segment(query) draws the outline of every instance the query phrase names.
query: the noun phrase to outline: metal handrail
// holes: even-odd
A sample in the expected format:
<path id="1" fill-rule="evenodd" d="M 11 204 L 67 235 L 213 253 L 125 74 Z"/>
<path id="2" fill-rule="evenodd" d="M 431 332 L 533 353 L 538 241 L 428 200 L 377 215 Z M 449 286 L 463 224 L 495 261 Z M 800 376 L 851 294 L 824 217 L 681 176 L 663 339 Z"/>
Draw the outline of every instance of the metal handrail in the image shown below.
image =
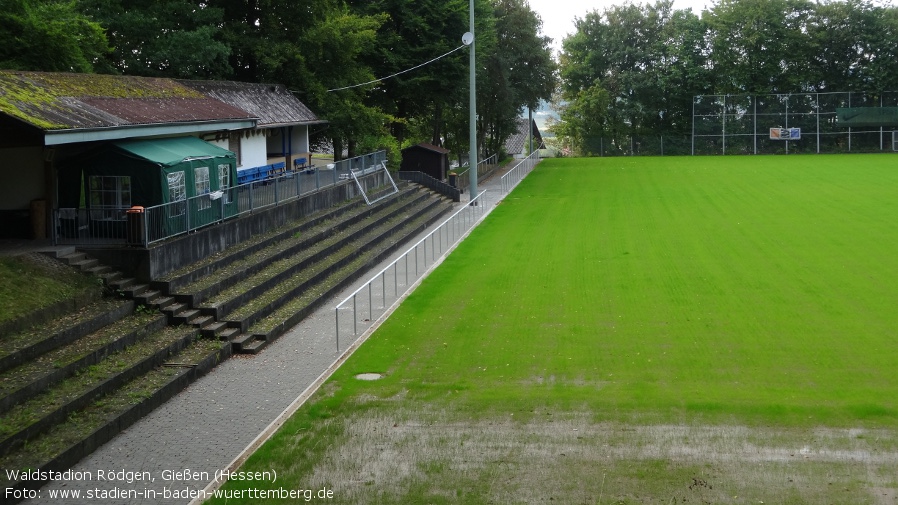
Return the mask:
<path id="1" fill-rule="evenodd" d="M 382 290 L 383 311 L 387 311 L 387 301 L 386 276 L 388 271 L 393 268 L 393 297 L 400 299 L 398 264 L 404 260 L 405 288 L 407 292 L 411 285 L 409 278 L 411 271 L 409 267 L 409 258 L 414 254 L 414 274 L 413 281 L 417 280 L 420 275 L 419 270 L 419 249 L 423 249 L 424 268 L 427 268 L 427 243 L 429 239 L 431 246 L 430 250 L 431 266 L 437 262 L 437 247 L 441 254 L 449 250 L 463 238 L 464 232 L 473 227 L 486 213 L 486 207 L 482 202 L 487 191 L 482 191 L 479 195 L 454 213 L 437 227 L 417 242 L 348 296 L 335 307 L 335 330 L 337 351 L 340 352 L 340 312 L 351 300 L 353 316 L 353 336 L 358 335 L 358 321 L 357 298 L 363 290 L 368 289 L 368 308 L 369 320 L 373 322 L 373 285 L 380 277 Z M 455 232 L 455 242 L 449 242 L 451 232 Z M 446 241 L 444 248 L 443 239 L 445 233 Z M 463 226 L 463 231 L 458 230 L 459 226 Z"/>
<path id="2" fill-rule="evenodd" d="M 533 151 L 530 155 L 522 160 L 501 177 L 501 187 L 503 192 L 507 193 L 517 185 L 536 165 L 539 161 L 539 149 Z"/>

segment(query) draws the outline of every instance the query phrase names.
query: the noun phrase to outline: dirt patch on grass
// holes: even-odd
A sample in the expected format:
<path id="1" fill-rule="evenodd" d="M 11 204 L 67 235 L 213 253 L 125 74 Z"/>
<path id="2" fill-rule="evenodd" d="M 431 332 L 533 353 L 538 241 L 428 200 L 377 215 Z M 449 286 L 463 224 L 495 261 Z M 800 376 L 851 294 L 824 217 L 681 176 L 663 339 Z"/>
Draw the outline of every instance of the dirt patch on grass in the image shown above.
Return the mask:
<path id="1" fill-rule="evenodd" d="M 309 485 L 333 487 L 345 503 L 355 503 L 373 495 L 397 502 L 446 498 L 487 503 L 711 503 L 895 503 L 897 482 L 893 470 L 898 462 L 898 432 L 887 430 L 876 431 L 829 429 L 805 430 L 739 426 L 632 425 L 592 422 L 590 414 L 529 413 L 522 422 L 512 416 L 475 421 L 460 420 L 455 413 L 399 409 L 395 412 L 346 418 L 341 437 L 315 466 Z"/>

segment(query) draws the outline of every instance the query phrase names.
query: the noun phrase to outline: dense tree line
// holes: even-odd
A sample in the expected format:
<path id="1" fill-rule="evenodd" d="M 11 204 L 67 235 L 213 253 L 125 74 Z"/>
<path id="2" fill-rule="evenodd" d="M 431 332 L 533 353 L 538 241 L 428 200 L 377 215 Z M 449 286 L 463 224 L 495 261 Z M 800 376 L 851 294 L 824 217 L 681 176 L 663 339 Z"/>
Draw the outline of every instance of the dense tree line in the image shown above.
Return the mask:
<path id="1" fill-rule="evenodd" d="M 597 152 L 596 138 L 620 147 L 630 135 L 684 137 L 690 132 L 693 96 L 703 94 L 757 94 L 844 91 L 898 91 L 898 9 L 861 0 L 811 2 L 807 0 L 719 0 L 699 15 L 689 10 L 674 10 L 670 0 L 661 0 L 653 4 L 625 4 L 590 13 L 576 21 L 576 32 L 564 40 L 560 63 L 561 89 L 557 100 L 562 106 L 561 120 L 556 126 L 557 133 L 572 141 L 574 149 L 585 155 Z"/>
<path id="2" fill-rule="evenodd" d="M 229 79 L 247 82 L 273 82 L 285 84 L 329 124 L 324 135 L 337 151 L 353 155 L 388 146 L 395 155 L 397 148 L 426 140 L 459 153 L 468 151 L 468 56 L 464 49 L 412 72 L 368 85 L 331 91 L 404 71 L 457 48 L 468 27 L 468 0 L 0 0 L 0 69 L 89 72 L 198 79 Z M 541 21 L 524 0 L 476 0 L 480 147 L 495 152 L 514 128 L 514 119 L 526 107 L 550 96 L 555 87 L 555 66 L 547 38 L 540 35 Z"/>

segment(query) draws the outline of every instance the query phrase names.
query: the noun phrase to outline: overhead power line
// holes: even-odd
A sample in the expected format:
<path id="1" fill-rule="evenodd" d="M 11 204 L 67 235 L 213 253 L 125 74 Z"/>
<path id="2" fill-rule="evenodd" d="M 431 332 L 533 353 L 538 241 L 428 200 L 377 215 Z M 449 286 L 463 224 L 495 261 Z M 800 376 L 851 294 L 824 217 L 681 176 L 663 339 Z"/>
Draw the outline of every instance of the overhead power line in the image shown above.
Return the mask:
<path id="1" fill-rule="evenodd" d="M 426 62 L 405 70 L 396 73 L 391 75 L 363 83 L 327 90 L 327 92 L 331 92 L 349 89 L 363 86 L 383 81 L 403 74 L 417 69 L 437 61 L 467 46 L 464 44 L 442 55 L 432 59 Z"/>

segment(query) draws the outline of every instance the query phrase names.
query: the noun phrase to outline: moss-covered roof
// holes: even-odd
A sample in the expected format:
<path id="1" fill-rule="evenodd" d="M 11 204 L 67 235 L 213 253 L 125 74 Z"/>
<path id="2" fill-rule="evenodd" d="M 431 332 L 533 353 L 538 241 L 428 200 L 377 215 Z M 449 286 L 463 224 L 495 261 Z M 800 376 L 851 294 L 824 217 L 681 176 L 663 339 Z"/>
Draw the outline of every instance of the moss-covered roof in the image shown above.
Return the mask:
<path id="1" fill-rule="evenodd" d="M 95 128 L 183 122 L 243 119 L 253 119 L 251 114 L 215 99 L 170 79 L 88 74 L 31 72 L 0 70 L 0 112 L 44 130 Z"/>

